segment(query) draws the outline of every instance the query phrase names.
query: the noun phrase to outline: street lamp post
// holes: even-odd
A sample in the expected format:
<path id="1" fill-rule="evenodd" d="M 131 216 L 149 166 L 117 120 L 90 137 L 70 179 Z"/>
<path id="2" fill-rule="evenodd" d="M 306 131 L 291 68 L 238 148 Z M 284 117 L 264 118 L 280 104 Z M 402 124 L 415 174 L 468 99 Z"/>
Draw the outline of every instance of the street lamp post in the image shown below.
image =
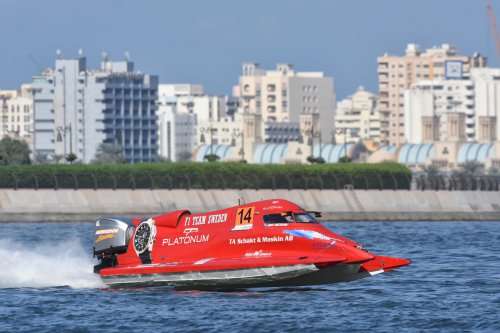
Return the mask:
<path id="1" fill-rule="evenodd" d="M 241 151 L 238 152 L 238 155 L 241 155 L 241 161 L 245 161 L 244 141 L 244 132 L 238 129 L 234 129 L 232 133 L 232 137 L 235 139 L 241 137 Z"/>
<path id="2" fill-rule="evenodd" d="M 314 138 L 317 137 L 319 137 L 320 143 L 320 158 L 321 156 L 321 132 L 319 131 L 315 131 L 313 126 L 312 125 L 310 129 L 306 129 L 301 131 L 302 135 L 305 136 L 310 139 L 311 151 L 310 155 L 313 159 L 314 158 L 313 147 Z"/>
<path id="3" fill-rule="evenodd" d="M 70 122 L 69 124 L 63 127 L 64 126 L 59 126 L 56 128 L 57 132 L 57 140 L 58 142 L 62 142 L 63 141 L 62 136 L 63 133 L 65 138 L 66 137 L 66 133 L 69 132 L 70 138 L 70 154 L 73 154 L 72 143 L 72 127 Z M 66 147 L 66 142 L 64 142 L 64 147 Z"/>
<path id="4" fill-rule="evenodd" d="M 212 127 L 214 126 L 211 123 L 210 126 L 206 127 L 202 127 L 201 126 L 200 131 L 202 134 L 206 133 L 210 133 L 210 155 L 213 155 L 213 134 L 217 129 Z"/>
<path id="5" fill-rule="evenodd" d="M 346 140 L 347 132 L 347 128 L 343 128 L 341 129 L 335 130 L 335 134 L 343 134 L 344 138 L 344 155 L 347 159 L 347 144 Z"/>
<path id="6" fill-rule="evenodd" d="M 37 154 L 36 153 L 36 94 L 40 93 L 42 92 L 42 88 L 29 88 L 28 90 L 32 95 L 32 100 L 33 106 L 32 104 L 33 113 L 32 121 L 33 123 L 32 132 L 33 138 L 32 136 L 33 154 L 33 160 L 35 160 Z"/>

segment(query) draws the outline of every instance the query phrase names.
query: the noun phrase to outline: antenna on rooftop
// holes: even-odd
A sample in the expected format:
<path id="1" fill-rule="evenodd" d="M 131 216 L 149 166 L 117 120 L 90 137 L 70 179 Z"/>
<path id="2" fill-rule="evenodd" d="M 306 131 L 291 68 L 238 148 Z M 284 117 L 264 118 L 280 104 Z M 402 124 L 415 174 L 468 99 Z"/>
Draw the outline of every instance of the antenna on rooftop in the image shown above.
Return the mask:
<path id="1" fill-rule="evenodd" d="M 56 50 L 56 55 L 57 59 L 63 59 L 63 55 L 61 50 L 59 49 Z"/>
<path id="2" fill-rule="evenodd" d="M 125 59 L 128 63 L 130 56 L 130 55 L 129 51 L 127 51 L 123 54 L 125 55 Z"/>
<path id="3" fill-rule="evenodd" d="M 107 52 L 104 52 L 104 50 L 101 54 L 102 61 L 105 62 L 108 60 L 108 56 Z"/>

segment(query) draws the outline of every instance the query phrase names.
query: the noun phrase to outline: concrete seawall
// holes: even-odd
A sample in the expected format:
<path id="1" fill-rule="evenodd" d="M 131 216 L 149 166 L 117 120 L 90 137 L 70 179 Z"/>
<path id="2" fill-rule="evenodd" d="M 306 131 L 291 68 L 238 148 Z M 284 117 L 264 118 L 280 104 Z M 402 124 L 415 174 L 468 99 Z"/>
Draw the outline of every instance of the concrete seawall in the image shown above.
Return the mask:
<path id="1" fill-rule="evenodd" d="M 174 210 L 187 208 L 193 213 L 220 209 L 238 204 L 238 198 L 243 198 L 247 202 L 275 198 L 286 199 L 297 203 L 309 210 L 323 211 L 324 220 L 500 220 L 500 192 L 460 191 L 444 191 L 338 190 L 208 190 L 90 190 L 38 190 L 22 189 L 18 190 L 0 189 L 0 222 L 29 221 L 92 221 L 100 215 L 123 215 L 141 217 L 156 215 Z"/>

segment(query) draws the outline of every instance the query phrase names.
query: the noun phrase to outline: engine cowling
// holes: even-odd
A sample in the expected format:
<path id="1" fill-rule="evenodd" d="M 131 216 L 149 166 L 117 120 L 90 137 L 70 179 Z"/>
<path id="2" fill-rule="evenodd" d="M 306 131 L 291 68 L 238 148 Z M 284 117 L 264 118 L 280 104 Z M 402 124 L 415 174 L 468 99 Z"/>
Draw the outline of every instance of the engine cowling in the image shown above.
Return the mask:
<path id="1" fill-rule="evenodd" d="M 94 242 L 93 246 L 95 255 L 99 257 L 112 256 L 127 252 L 128 245 L 134 231 L 135 226 L 130 218 L 124 217 L 101 217 L 96 222 L 94 232 Z"/>

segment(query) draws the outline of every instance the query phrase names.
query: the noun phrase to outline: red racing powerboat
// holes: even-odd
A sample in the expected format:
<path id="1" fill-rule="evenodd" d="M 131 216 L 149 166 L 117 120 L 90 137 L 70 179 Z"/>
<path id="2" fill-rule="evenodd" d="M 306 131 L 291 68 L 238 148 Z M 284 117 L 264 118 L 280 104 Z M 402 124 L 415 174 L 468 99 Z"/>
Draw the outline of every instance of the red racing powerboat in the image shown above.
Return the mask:
<path id="1" fill-rule="evenodd" d="M 360 244 L 332 232 L 316 220 L 320 213 L 307 211 L 295 204 L 286 200 L 276 199 L 244 204 L 221 210 L 199 214 L 192 214 L 187 210 L 176 211 L 164 215 L 138 220 L 121 217 L 104 217 L 97 220 L 95 227 L 94 254 L 101 262 L 93 268 L 110 287 L 150 286 L 166 285 L 182 289 L 206 289 L 297 286 L 327 284 L 355 280 L 385 272 L 410 264 L 410 260 L 375 255 L 364 250 Z"/>

